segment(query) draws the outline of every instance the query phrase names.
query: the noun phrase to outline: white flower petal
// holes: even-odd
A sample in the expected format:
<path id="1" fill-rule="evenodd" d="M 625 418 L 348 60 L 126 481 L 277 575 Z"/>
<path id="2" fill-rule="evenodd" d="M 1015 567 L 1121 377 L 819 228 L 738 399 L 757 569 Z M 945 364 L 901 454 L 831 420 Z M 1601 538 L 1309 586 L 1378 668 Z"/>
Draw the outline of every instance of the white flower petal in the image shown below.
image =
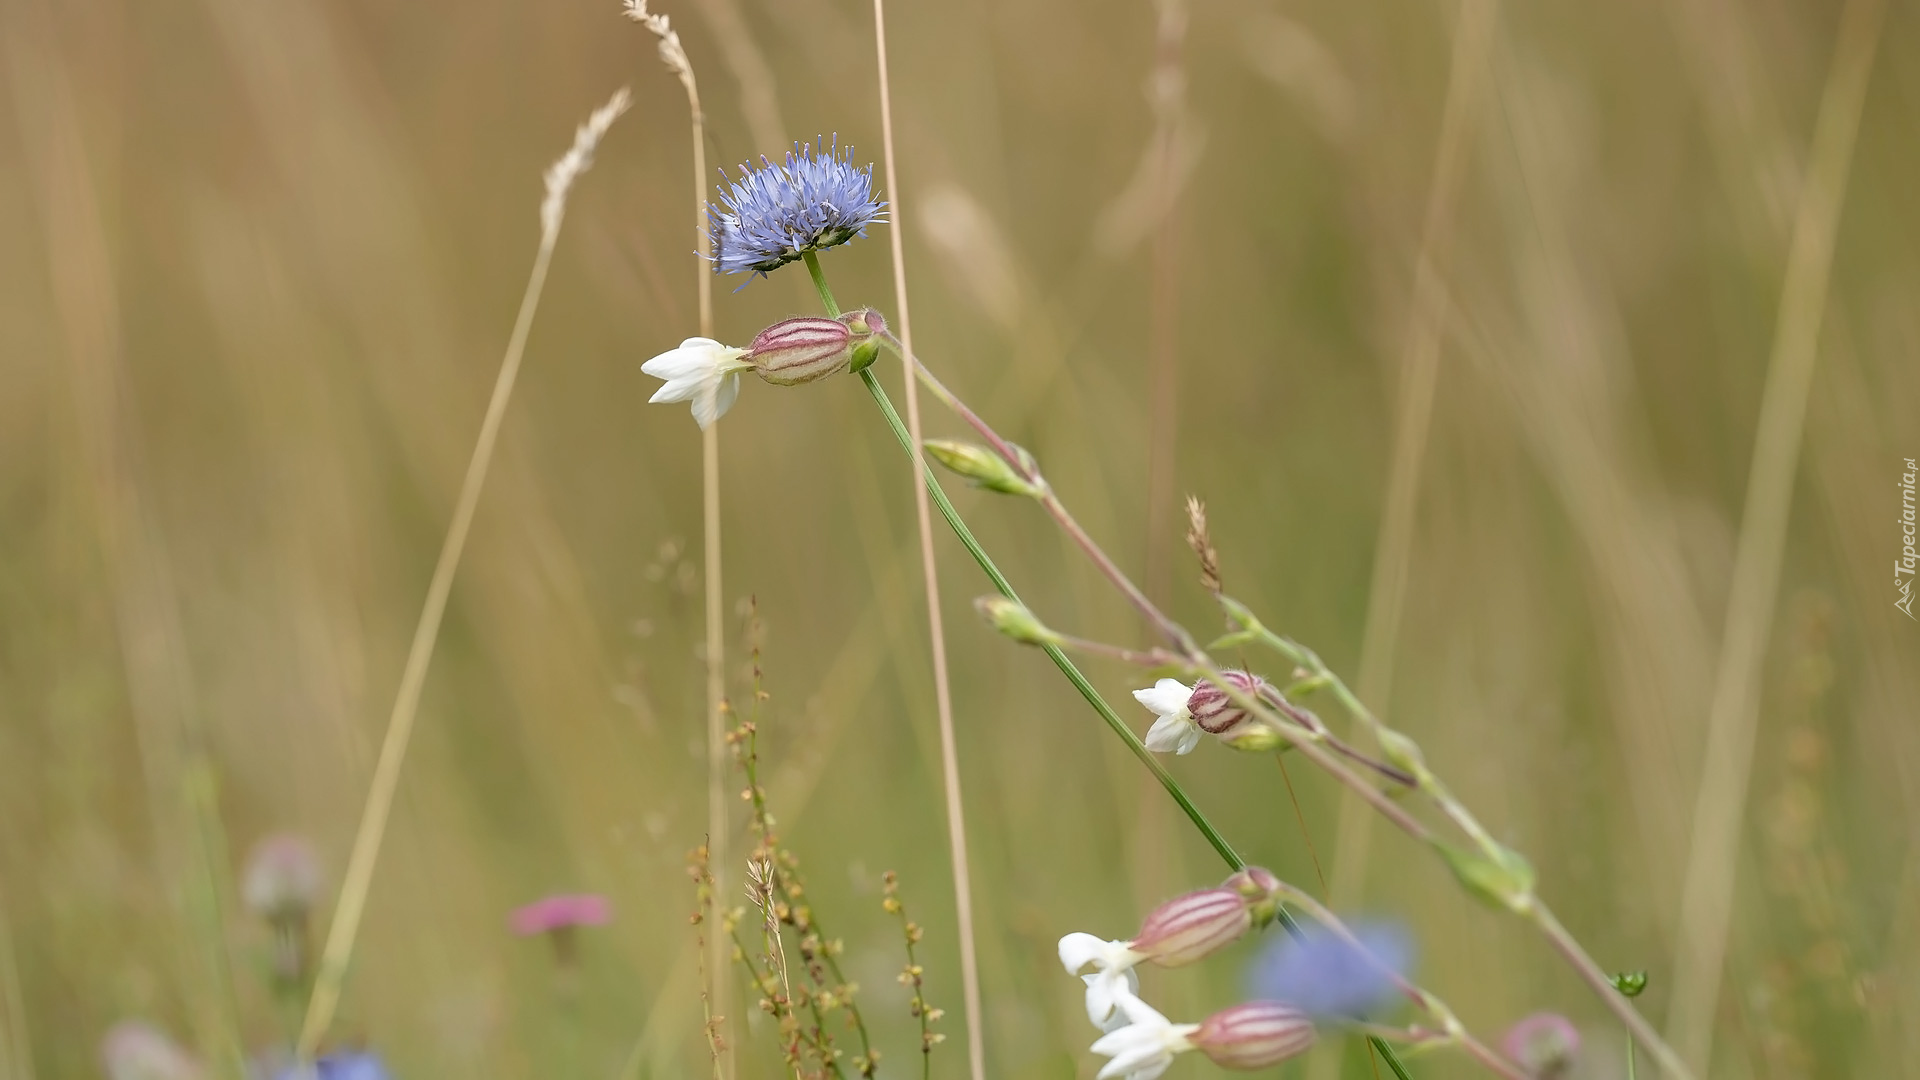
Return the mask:
<path id="1" fill-rule="evenodd" d="M 677 348 L 653 357 L 641 366 L 644 373 L 666 381 L 649 399 L 652 403 L 691 401 L 696 422 L 704 429 L 726 411 L 737 397 L 739 386 L 738 373 L 752 366 L 740 359 L 746 352 L 706 338 L 688 338 Z"/>
<path id="2" fill-rule="evenodd" d="M 1144 741 L 1147 748 L 1153 752 L 1183 754 L 1189 752 L 1197 742 L 1201 730 L 1192 722 L 1177 716 L 1161 716 L 1150 728 Z"/>
<path id="3" fill-rule="evenodd" d="M 1175 1056 L 1194 1048 L 1189 1037 L 1200 1029 L 1198 1024 L 1171 1024 L 1165 1017 L 1131 994 L 1118 997 L 1117 1004 L 1131 1023 L 1104 1036 L 1091 1045 L 1093 1052 L 1112 1058 L 1097 1075 L 1103 1078 L 1123 1077 L 1127 1080 L 1151 1080 L 1165 1071 Z"/>
<path id="4" fill-rule="evenodd" d="M 1186 712 L 1187 703 L 1192 693 L 1192 689 L 1174 679 L 1161 679 L 1151 688 L 1133 691 L 1133 696 L 1144 706 L 1159 716 L 1166 717 L 1180 716 Z"/>
<path id="5" fill-rule="evenodd" d="M 1082 976 L 1086 988 L 1086 1006 L 1089 1019 L 1096 1027 L 1106 1031 L 1111 1020 L 1120 1015 L 1115 1008 L 1115 998 L 1113 982 L 1108 971 L 1102 971 L 1094 974 Z"/>
<path id="6" fill-rule="evenodd" d="M 1185 755 L 1191 753 L 1201 740 L 1204 732 L 1197 724 L 1190 724 L 1183 733 L 1174 751 L 1178 755 Z"/>
<path id="7" fill-rule="evenodd" d="M 1122 1009 L 1116 1007 L 1111 1010 L 1103 1021 L 1096 1021 L 1097 1026 L 1104 1032 L 1109 1033 L 1127 1027 L 1131 1022 Z M 1125 985 L 1114 987 L 1113 1000 L 1116 1004 L 1123 997 L 1137 997 L 1139 989 L 1139 979 L 1136 971 L 1130 968 L 1125 973 Z"/>
<path id="8" fill-rule="evenodd" d="M 1136 995 L 1129 994 L 1117 1002 L 1132 1024 L 1152 1027 L 1173 1028 L 1168 1018 L 1150 1006 Z"/>
<path id="9" fill-rule="evenodd" d="M 739 394 L 741 382 L 739 373 L 730 373 L 722 378 L 721 382 L 716 391 L 716 405 L 715 418 L 722 416 L 731 408 Z"/>
<path id="10" fill-rule="evenodd" d="M 1071 933 L 1059 940 L 1058 951 L 1061 962 L 1069 974 L 1076 974 L 1084 967 L 1107 955 L 1109 942 L 1089 933 Z"/>

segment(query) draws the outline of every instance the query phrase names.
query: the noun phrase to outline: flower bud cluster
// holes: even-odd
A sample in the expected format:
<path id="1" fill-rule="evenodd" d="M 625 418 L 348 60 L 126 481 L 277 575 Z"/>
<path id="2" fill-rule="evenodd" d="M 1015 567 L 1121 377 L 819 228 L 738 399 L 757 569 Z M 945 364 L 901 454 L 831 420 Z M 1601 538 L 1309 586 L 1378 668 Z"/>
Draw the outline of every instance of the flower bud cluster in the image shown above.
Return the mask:
<path id="1" fill-rule="evenodd" d="M 1265 1069 L 1301 1053 L 1315 1041 L 1313 1019 L 1290 1005 L 1274 1001 L 1253 1001 L 1218 1012 L 1199 1024 L 1175 1024 L 1139 999 L 1136 967 L 1146 962 L 1170 968 L 1195 963 L 1276 919 L 1283 885 L 1269 870 L 1247 866 L 1216 887 L 1190 892 L 1166 902 L 1149 913 L 1132 940 L 1110 942 L 1086 933 L 1070 934 L 1060 940 L 1059 955 L 1071 975 L 1092 966 L 1092 973 L 1083 975 L 1090 1021 L 1107 1033 L 1092 1045 L 1093 1051 L 1111 1059 L 1099 1075 L 1148 1079 L 1159 1075 L 1179 1053 L 1197 1050 L 1222 1067 L 1239 1070 Z"/>

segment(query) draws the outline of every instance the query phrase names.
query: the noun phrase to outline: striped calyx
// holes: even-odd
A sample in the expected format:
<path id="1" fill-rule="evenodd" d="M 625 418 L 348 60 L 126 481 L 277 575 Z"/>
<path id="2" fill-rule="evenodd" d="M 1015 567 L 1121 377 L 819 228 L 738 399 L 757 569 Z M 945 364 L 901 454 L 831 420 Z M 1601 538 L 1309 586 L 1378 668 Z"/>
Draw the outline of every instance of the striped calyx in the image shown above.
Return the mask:
<path id="1" fill-rule="evenodd" d="M 804 316 L 784 320 L 763 330 L 754 338 L 743 357 L 764 381 L 777 385 L 793 385 L 813 381 L 840 372 L 851 362 L 853 332 L 845 323 L 831 318 Z"/>
<path id="2" fill-rule="evenodd" d="M 1225 736 L 1233 732 L 1248 720 L 1250 713 L 1234 702 L 1227 691 L 1212 681 L 1203 679 L 1195 687 L 1187 703 L 1188 710 L 1194 723 L 1210 734 Z M 1248 697 L 1258 697 L 1266 687 L 1264 680 L 1245 671 L 1230 670 L 1222 672 L 1223 678 L 1236 692 Z"/>
<path id="3" fill-rule="evenodd" d="M 1148 915 L 1138 935 L 1129 943 L 1129 947 L 1162 966 L 1175 967 L 1191 963 L 1236 940 L 1249 930 L 1253 922 L 1248 899 L 1233 888 L 1215 888 L 1189 893 L 1164 903 Z"/>
<path id="4" fill-rule="evenodd" d="M 1311 1047 L 1316 1037 L 1314 1025 L 1305 1014 L 1285 1004 L 1271 1001 L 1254 1001 L 1231 1007 L 1211 1015 L 1189 1039 L 1192 1045 L 1220 1067 L 1238 1070 L 1265 1069 L 1296 1056 Z"/>

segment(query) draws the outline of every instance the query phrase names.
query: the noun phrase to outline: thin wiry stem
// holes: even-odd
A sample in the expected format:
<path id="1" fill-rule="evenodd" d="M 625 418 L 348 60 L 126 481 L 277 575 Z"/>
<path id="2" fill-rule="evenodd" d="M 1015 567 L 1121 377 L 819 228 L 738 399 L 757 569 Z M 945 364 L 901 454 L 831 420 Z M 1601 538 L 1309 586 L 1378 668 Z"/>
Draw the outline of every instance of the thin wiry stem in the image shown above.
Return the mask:
<path id="1" fill-rule="evenodd" d="M 417 713 L 426 672 L 443 618 L 451 585 L 466 542 L 516 379 L 551 261 L 572 182 L 587 168 L 600 138 L 631 101 L 623 87 L 579 129 L 572 149 L 546 173 L 547 193 L 541 207 L 541 239 L 509 341 L 418 620 L 347 867 L 295 1051 L 297 1064 L 309 1067 L 336 1009 L 367 899 Z"/>
<path id="2" fill-rule="evenodd" d="M 1773 622 L 1807 402 L 1814 372 L 1838 224 L 1885 5 L 1883 0 L 1850 0 L 1843 11 L 1832 67 L 1820 104 L 1807 176 L 1796 215 L 1769 369 L 1759 416 L 1711 706 L 1702 777 L 1697 795 L 1681 909 L 1680 942 L 1669 1031 L 1687 1061 L 1705 1073 L 1710 1063 L 1713 1024 L 1721 980 L 1758 717 L 1759 667 Z M 1661 1046 L 1649 1046 L 1658 1059 Z"/>
<path id="3" fill-rule="evenodd" d="M 957 931 L 971 1080 L 985 1080 L 983 1023 L 963 803 L 952 709 L 949 674 L 929 503 L 925 488 L 916 481 L 913 487 L 934 683 L 957 920 Z M 911 332 L 903 248 L 904 215 L 896 165 L 897 158 L 892 117 L 884 0 L 874 0 L 873 8 L 884 167 L 892 226 L 888 231 L 900 338 L 910 346 Z M 904 378 L 908 430 L 916 468 L 923 467 L 921 414 L 914 378 Z M 808 254 L 810 272 L 818 262 Z"/>

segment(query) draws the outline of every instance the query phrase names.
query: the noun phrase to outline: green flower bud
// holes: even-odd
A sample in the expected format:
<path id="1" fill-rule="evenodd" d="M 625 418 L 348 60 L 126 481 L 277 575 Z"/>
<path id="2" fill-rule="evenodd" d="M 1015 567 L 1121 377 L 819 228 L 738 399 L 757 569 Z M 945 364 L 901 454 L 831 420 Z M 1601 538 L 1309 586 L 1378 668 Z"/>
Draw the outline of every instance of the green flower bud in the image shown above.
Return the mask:
<path id="1" fill-rule="evenodd" d="M 1429 775 L 1423 752 L 1417 743 L 1409 737 L 1394 729 L 1381 727 L 1377 736 L 1387 762 L 1418 780 Z"/>
<path id="2" fill-rule="evenodd" d="M 1638 997 L 1645 990 L 1648 980 L 1647 972 L 1641 971 L 1619 973 L 1611 976 L 1609 980 L 1617 992 L 1628 998 Z"/>
<path id="3" fill-rule="evenodd" d="M 1463 850 L 1444 844 L 1437 844 L 1438 848 L 1459 881 L 1477 898 L 1493 906 L 1523 913 L 1532 906 L 1536 876 L 1534 870 L 1523 856 L 1509 848 L 1499 846 L 1491 856 Z"/>
<path id="4" fill-rule="evenodd" d="M 934 439 L 924 442 L 926 452 L 946 468 L 972 481 L 975 486 L 1003 493 L 1033 497 L 1039 495 L 1039 488 L 1021 478 L 1005 460 L 987 448 L 963 441 Z"/>
<path id="5" fill-rule="evenodd" d="M 976 610 L 999 632 L 1017 642 L 1033 645 L 1058 644 L 1059 636 L 1039 622 L 1024 605 L 1001 596 L 984 596 L 975 601 Z"/>
<path id="6" fill-rule="evenodd" d="M 1284 737 L 1277 731 L 1263 723 L 1254 722 L 1244 724 L 1237 730 L 1220 737 L 1222 742 L 1232 749 L 1251 752 L 1267 752 L 1286 745 Z"/>

